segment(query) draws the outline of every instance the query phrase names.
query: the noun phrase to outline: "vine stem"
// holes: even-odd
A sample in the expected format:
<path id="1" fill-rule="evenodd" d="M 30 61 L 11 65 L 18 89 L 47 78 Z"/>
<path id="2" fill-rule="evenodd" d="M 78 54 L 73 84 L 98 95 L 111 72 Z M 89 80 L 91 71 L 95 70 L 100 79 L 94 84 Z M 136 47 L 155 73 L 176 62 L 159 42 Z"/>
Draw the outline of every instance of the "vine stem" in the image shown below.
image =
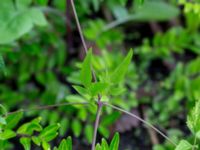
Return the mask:
<path id="1" fill-rule="evenodd" d="M 98 105 L 97 109 L 96 118 L 94 128 L 93 137 L 92 144 L 92 148 L 90 149 L 95 150 L 95 146 L 96 142 L 97 132 L 99 124 L 101 112 L 103 105 L 103 103 L 101 102 L 97 102 L 97 107 Z"/>
<path id="2" fill-rule="evenodd" d="M 175 143 L 161 131 L 155 127 L 150 123 L 146 121 L 138 116 L 125 110 L 121 108 L 108 103 L 102 103 L 105 105 L 114 109 L 122 112 L 132 117 L 137 119 L 154 130 L 167 140 L 172 144 L 175 146 L 177 146 L 177 144 Z"/>
<path id="3" fill-rule="evenodd" d="M 66 103 L 63 103 L 50 105 L 40 106 L 33 108 L 26 109 L 22 109 L 15 111 L 6 113 L 8 114 L 6 115 L 9 115 L 20 112 L 25 112 L 37 110 L 49 109 L 57 107 L 65 106 L 70 105 L 86 105 L 90 103 L 87 102 L 70 102 Z"/>
<path id="4" fill-rule="evenodd" d="M 97 109 L 97 110 L 94 126 L 93 138 L 92 143 L 92 148 L 90 149 L 94 150 L 95 148 L 97 133 L 98 128 L 100 119 L 101 111 L 103 104 L 101 101 L 101 95 L 99 94 L 98 93 Z M 77 13 L 74 3 L 74 0 L 71 0 L 71 4 L 72 8 L 75 18 L 77 26 L 80 36 L 86 55 L 88 52 L 87 46 L 85 41 L 81 27 Z M 91 67 L 92 75 L 95 83 L 96 81 L 97 83 L 97 80 L 94 69 L 92 68 L 92 64 Z"/>
<path id="5" fill-rule="evenodd" d="M 88 51 L 87 46 L 85 41 L 81 27 L 78 17 L 74 3 L 74 0 L 71 0 L 71 4 L 72 8 L 75 18 L 78 29 L 82 43 L 84 48 L 86 54 Z"/>
<path id="6" fill-rule="evenodd" d="M 95 146 L 96 142 L 97 132 L 99 124 L 101 112 L 103 105 L 105 105 L 122 112 L 127 114 L 137 119 L 148 126 L 154 130 L 166 139 L 175 146 L 176 146 L 176 143 L 175 143 L 163 133 L 158 129 L 148 122 L 138 116 L 127 111 L 122 109 L 119 107 L 106 103 L 101 102 L 101 95 L 98 95 L 97 108 L 96 118 L 95 120 L 93 136 L 92 145 L 92 150 L 95 150 Z M 88 51 L 87 46 L 85 41 L 81 27 L 76 10 L 73 0 L 71 0 L 72 9 L 75 17 L 76 22 L 80 36 L 85 52 L 86 54 Z M 105 29 L 104 30 L 104 31 L 114 27 L 124 22 L 129 20 L 131 18 L 125 18 L 123 21 L 119 22 L 115 22 L 109 26 Z M 94 71 L 92 67 L 91 68 L 94 79 L 94 82 L 97 82 L 96 76 Z"/>

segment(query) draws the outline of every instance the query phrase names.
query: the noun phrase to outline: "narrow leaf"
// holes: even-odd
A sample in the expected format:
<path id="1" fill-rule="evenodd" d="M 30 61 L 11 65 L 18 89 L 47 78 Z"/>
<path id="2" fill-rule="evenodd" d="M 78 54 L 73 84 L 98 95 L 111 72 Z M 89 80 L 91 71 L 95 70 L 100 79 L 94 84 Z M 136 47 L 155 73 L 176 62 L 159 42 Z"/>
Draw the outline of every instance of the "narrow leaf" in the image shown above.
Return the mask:
<path id="1" fill-rule="evenodd" d="M 0 70 L 2 73 L 3 71 L 5 75 L 6 74 L 5 69 L 5 67 L 6 69 L 5 64 L 2 54 L 0 52 Z"/>
<path id="2" fill-rule="evenodd" d="M 97 83 L 92 83 L 89 89 L 90 89 L 90 91 L 92 95 L 92 96 L 96 96 L 97 94 L 101 94 L 105 91 L 108 86 L 108 84 L 107 83 L 95 82 Z"/>
<path id="3" fill-rule="evenodd" d="M 109 147 L 105 139 L 102 139 L 101 146 L 102 146 L 102 150 L 109 150 Z"/>
<path id="4" fill-rule="evenodd" d="M 31 139 L 26 137 L 22 137 L 21 139 L 20 137 L 20 143 L 23 145 L 24 149 L 25 150 L 30 150 L 31 148 Z"/>
<path id="5" fill-rule="evenodd" d="M 68 137 L 66 141 L 67 145 L 67 150 L 72 150 L 72 141 L 71 137 Z"/>
<path id="6" fill-rule="evenodd" d="M 177 146 L 175 150 L 191 150 L 192 149 L 192 145 L 187 141 L 185 140 L 181 140 L 179 144 Z"/>
<path id="7" fill-rule="evenodd" d="M 86 88 L 79 86 L 73 86 L 73 87 L 80 95 L 84 96 L 84 97 L 88 95 L 88 90 Z"/>
<path id="8" fill-rule="evenodd" d="M 86 125 L 86 126 L 84 130 L 85 135 L 89 143 L 92 143 L 93 131 L 93 127 L 90 125 Z"/>
<path id="9" fill-rule="evenodd" d="M 58 124 L 54 124 L 56 125 L 50 125 L 43 129 L 39 136 L 42 140 L 48 142 L 55 138 L 57 135 L 58 134 L 57 131 L 59 129 L 60 125 Z"/>
<path id="10" fill-rule="evenodd" d="M 5 130 L 4 132 L 0 133 L 0 140 L 7 140 L 16 136 L 16 133 L 14 131 L 10 130 Z"/>
<path id="11" fill-rule="evenodd" d="M 72 123 L 72 130 L 76 137 L 79 137 L 80 136 L 82 127 L 80 122 L 78 120 L 74 120 Z"/>
<path id="12" fill-rule="evenodd" d="M 118 150 L 119 142 L 119 133 L 115 133 L 115 134 L 111 142 L 110 146 L 110 150 Z"/>
<path id="13" fill-rule="evenodd" d="M 87 87 L 91 84 L 92 80 L 92 76 L 91 65 L 92 51 L 93 50 L 89 50 L 89 51 L 86 56 L 83 62 L 80 76 L 81 81 L 84 86 Z"/>
<path id="14" fill-rule="evenodd" d="M 48 143 L 45 141 L 43 141 L 42 144 L 43 149 L 46 150 L 50 150 L 50 146 L 49 143 Z"/>
<path id="15" fill-rule="evenodd" d="M 20 112 L 16 113 L 8 115 L 8 117 L 6 119 L 7 124 L 6 127 L 7 129 L 11 129 L 15 127 L 18 123 L 22 117 L 23 116 L 23 112 Z"/>
<path id="16" fill-rule="evenodd" d="M 68 150 L 67 147 L 67 143 L 65 139 L 63 139 L 60 144 L 58 148 L 58 150 Z"/>
<path id="17" fill-rule="evenodd" d="M 114 82 L 114 84 L 118 83 L 123 80 L 128 68 L 128 66 L 130 63 L 133 55 L 133 51 L 131 49 L 125 58 L 122 62 L 115 70 L 111 76 L 111 78 L 110 78 L 113 84 Z"/>

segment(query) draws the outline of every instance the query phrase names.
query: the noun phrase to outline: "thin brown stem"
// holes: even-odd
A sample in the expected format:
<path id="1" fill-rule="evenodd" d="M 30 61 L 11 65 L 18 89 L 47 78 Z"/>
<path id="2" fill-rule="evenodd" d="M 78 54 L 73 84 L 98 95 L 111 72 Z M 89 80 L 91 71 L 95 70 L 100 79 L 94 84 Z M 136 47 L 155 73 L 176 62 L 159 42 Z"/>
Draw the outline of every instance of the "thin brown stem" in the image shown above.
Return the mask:
<path id="1" fill-rule="evenodd" d="M 15 111 L 6 113 L 8 114 L 6 115 L 10 115 L 15 113 L 22 112 L 32 111 L 36 110 L 49 109 L 57 107 L 65 106 L 72 105 L 86 105 L 90 103 L 86 102 L 69 102 L 67 103 L 63 103 L 50 105 L 40 106 L 34 108 L 26 109 L 22 109 Z"/>
<path id="2" fill-rule="evenodd" d="M 82 43 L 86 54 L 88 51 L 87 46 L 84 38 L 80 23 L 78 17 L 77 12 L 76 14 L 76 9 L 74 3 L 74 2 L 75 1 L 71 0 L 71 3 L 72 7 L 76 22 L 80 36 Z"/>
<path id="3" fill-rule="evenodd" d="M 138 116 L 125 110 L 121 108 L 108 103 L 104 103 L 104 105 L 108 106 L 116 110 L 120 111 L 133 117 L 137 119 L 154 130 L 167 140 L 175 146 L 177 146 L 177 144 L 175 143 L 161 131 L 155 127 L 150 123 L 146 121 Z"/>
<path id="4" fill-rule="evenodd" d="M 74 14 L 77 26 L 81 40 L 84 48 L 85 53 L 87 54 L 88 50 L 85 40 L 83 34 L 82 30 L 78 17 L 74 3 L 74 2 L 75 1 L 71 0 L 72 9 Z M 94 71 L 92 67 L 91 68 L 93 77 L 95 82 L 97 82 L 97 79 Z"/>
<path id="5" fill-rule="evenodd" d="M 97 111 L 94 127 L 93 137 L 92 144 L 92 150 L 96 149 L 95 148 L 96 140 L 97 132 L 99 124 L 100 117 L 101 111 L 103 105 L 102 105 L 103 103 L 101 101 L 101 96 L 102 95 L 98 94 L 97 110 Z M 80 23 L 78 17 L 74 3 L 74 1 L 72 0 L 71 1 L 72 8 L 75 18 L 78 29 L 81 39 L 86 55 L 88 51 L 87 47 L 83 34 Z M 94 69 L 93 70 L 92 66 L 91 64 L 92 75 L 95 83 L 96 81 L 97 83 L 97 80 Z"/>
<path id="6" fill-rule="evenodd" d="M 97 132 L 99 124 L 101 112 L 103 106 L 101 102 L 100 104 L 98 101 L 97 107 L 98 105 L 97 110 L 95 122 L 93 136 L 92 144 L 92 148 L 90 149 L 95 150 L 95 146 L 96 142 Z"/>
<path id="7" fill-rule="evenodd" d="M 156 130 L 154 130 L 151 128 L 147 126 L 147 130 L 149 134 L 152 144 L 155 145 L 159 144 L 159 140 L 155 131 Z M 146 107 L 142 107 L 142 113 L 144 117 L 143 117 L 146 122 L 147 119 L 147 115 L 144 110 L 145 108 Z"/>

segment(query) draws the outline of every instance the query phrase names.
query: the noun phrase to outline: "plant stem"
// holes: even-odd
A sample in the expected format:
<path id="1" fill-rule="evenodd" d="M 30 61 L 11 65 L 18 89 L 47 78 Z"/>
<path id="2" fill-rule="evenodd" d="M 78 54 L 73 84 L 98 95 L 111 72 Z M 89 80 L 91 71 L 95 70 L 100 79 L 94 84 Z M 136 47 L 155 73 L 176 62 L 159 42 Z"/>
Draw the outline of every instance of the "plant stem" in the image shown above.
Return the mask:
<path id="1" fill-rule="evenodd" d="M 84 49 L 84 50 L 87 55 L 88 50 L 85 40 L 83 34 L 80 23 L 78 17 L 74 3 L 74 2 L 75 1 L 71 0 L 72 9 L 74 14 L 77 26 L 80 36 Z M 95 82 L 97 82 L 97 79 L 94 71 L 92 67 L 91 68 L 93 77 Z"/>
<path id="2" fill-rule="evenodd" d="M 86 105 L 90 103 L 87 102 L 70 102 L 66 103 L 63 103 L 50 105 L 40 106 L 34 108 L 28 109 L 23 109 L 11 112 L 8 112 L 7 115 L 9 115 L 20 112 L 24 112 L 38 110 L 49 109 L 62 106 L 73 105 Z"/>
<path id="3" fill-rule="evenodd" d="M 159 144 L 159 141 L 156 133 L 155 130 L 154 130 L 151 128 L 147 126 L 147 130 L 149 133 L 150 138 L 153 145 L 155 145 Z M 144 107 L 142 107 L 142 111 L 144 118 L 145 122 L 147 120 L 147 116 L 145 112 L 144 111 Z"/>
<path id="4" fill-rule="evenodd" d="M 150 123 L 146 121 L 138 116 L 125 110 L 121 108 L 108 103 L 105 103 L 103 104 L 117 110 L 129 115 L 137 119 L 146 125 L 150 127 L 162 136 L 171 143 L 175 146 L 177 146 L 177 144 L 175 143 L 161 131 L 155 127 Z"/>
<path id="5" fill-rule="evenodd" d="M 197 138 L 195 134 L 195 136 L 193 145 L 192 150 L 195 150 L 196 149 L 195 145 L 196 145 Z"/>
<path id="6" fill-rule="evenodd" d="M 96 142 L 97 132 L 99 124 L 101 112 L 103 105 L 104 104 L 100 101 L 98 101 L 97 104 L 98 108 L 97 106 L 96 120 L 95 118 L 94 130 L 93 135 L 92 146 L 91 150 L 95 150 L 95 146 Z"/>
<path id="7" fill-rule="evenodd" d="M 97 133 L 98 128 L 99 124 L 100 117 L 101 111 L 103 104 L 101 101 L 101 96 L 99 93 L 98 95 L 97 110 L 95 122 L 94 127 L 93 137 L 92 144 L 92 150 L 96 149 L 95 148 Z M 71 1 L 72 8 L 75 18 L 78 29 L 81 39 L 86 55 L 88 51 L 87 47 L 83 34 L 80 23 L 78 17 L 74 3 L 74 1 L 72 0 Z M 94 81 L 95 82 L 97 82 L 97 80 L 93 67 L 92 69 L 92 64 L 91 67 L 92 73 Z"/>
<path id="8" fill-rule="evenodd" d="M 88 51 L 85 40 L 83 36 L 83 35 L 80 23 L 78 17 L 77 12 L 76 14 L 76 9 L 74 3 L 74 2 L 75 1 L 71 0 L 71 3 L 72 7 L 76 22 L 80 36 L 82 43 L 86 54 Z"/>

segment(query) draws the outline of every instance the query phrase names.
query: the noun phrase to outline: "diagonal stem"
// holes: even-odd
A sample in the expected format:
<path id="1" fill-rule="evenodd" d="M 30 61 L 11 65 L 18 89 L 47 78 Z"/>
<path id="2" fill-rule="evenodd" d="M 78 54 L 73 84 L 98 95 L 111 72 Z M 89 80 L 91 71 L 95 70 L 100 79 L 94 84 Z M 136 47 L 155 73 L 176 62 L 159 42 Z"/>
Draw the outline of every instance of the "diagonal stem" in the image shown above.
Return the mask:
<path id="1" fill-rule="evenodd" d="M 82 43 L 86 54 L 88 51 L 87 46 L 84 38 L 80 23 L 78 17 L 74 3 L 74 0 L 71 0 L 71 3 L 72 7 L 76 22 L 80 36 Z"/>
<path id="2" fill-rule="evenodd" d="M 90 149 L 95 150 L 95 146 L 96 142 L 97 132 L 99 124 L 101 112 L 103 105 L 103 103 L 99 102 L 97 102 L 97 107 L 98 105 L 97 109 L 96 118 L 94 128 L 93 137 L 92 144 L 92 148 Z"/>
<path id="3" fill-rule="evenodd" d="M 81 40 L 84 48 L 85 53 L 87 54 L 88 50 L 85 40 L 83 34 L 80 23 L 78 17 L 74 3 L 74 0 L 71 0 L 72 9 L 74 14 L 77 26 Z M 95 82 L 97 82 L 97 79 L 93 68 L 91 67 L 93 77 Z"/>
<path id="4" fill-rule="evenodd" d="M 25 112 L 37 110 L 49 109 L 57 107 L 65 106 L 72 105 L 86 105 L 90 103 L 86 102 L 66 102 L 68 103 L 63 103 L 50 105 L 40 106 L 33 108 L 27 109 L 23 109 L 11 112 L 8 112 L 7 115 L 9 115 L 20 112 Z"/>
<path id="5" fill-rule="evenodd" d="M 122 112 L 131 116 L 132 117 L 136 118 L 137 119 L 154 130 L 167 140 L 175 146 L 177 146 L 177 144 L 175 143 L 161 131 L 155 127 L 150 123 L 146 121 L 138 116 L 125 110 L 121 108 L 108 103 L 102 103 L 105 105 L 114 109 Z"/>
<path id="6" fill-rule="evenodd" d="M 92 144 L 92 150 L 96 149 L 95 148 L 96 140 L 97 132 L 99 124 L 100 117 L 101 111 L 103 104 L 101 101 L 101 96 L 102 95 L 98 94 L 97 110 L 97 111 L 94 127 L 93 137 Z M 71 0 L 72 9 L 74 14 L 77 26 L 81 39 L 86 55 L 88 51 L 87 47 L 83 34 L 80 23 L 78 17 L 74 3 L 74 2 L 75 1 Z M 97 79 L 94 69 L 92 67 L 92 66 L 91 64 L 92 75 L 95 83 L 96 81 L 97 83 Z"/>

